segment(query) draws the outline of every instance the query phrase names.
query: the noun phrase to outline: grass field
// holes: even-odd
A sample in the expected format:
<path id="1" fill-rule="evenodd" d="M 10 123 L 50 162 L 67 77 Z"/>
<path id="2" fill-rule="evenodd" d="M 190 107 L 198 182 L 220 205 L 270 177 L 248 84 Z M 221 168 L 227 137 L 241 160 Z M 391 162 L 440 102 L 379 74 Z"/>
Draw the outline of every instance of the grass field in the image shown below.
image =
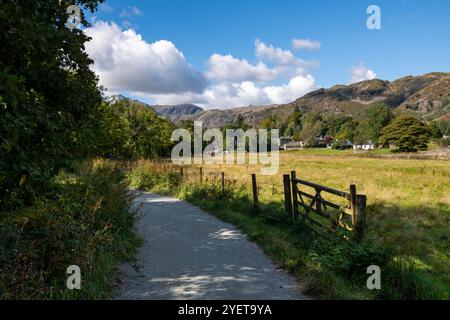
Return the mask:
<path id="1" fill-rule="evenodd" d="M 394 257 L 406 262 L 407 268 L 412 265 L 419 274 L 417 281 L 422 281 L 429 290 L 434 292 L 424 296 L 433 297 L 448 298 L 450 289 L 450 240 L 450 162 L 433 160 L 397 160 L 368 158 L 352 155 L 351 151 L 315 150 L 288 151 L 280 153 L 280 170 L 276 176 L 263 176 L 259 174 L 260 166 L 234 165 L 203 165 L 204 182 L 218 179 L 221 171 L 225 172 L 227 184 L 242 183 L 248 187 L 243 192 L 250 194 L 251 173 L 256 173 L 259 191 L 259 198 L 262 205 L 277 204 L 282 209 L 283 196 L 282 175 L 294 170 L 299 178 L 342 190 L 347 192 L 350 184 L 356 184 L 358 193 L 366 195 L 368 200 L 368 241 L 381 246 L 393 249 L 395 253 Z M 185 167 L 185 175 L 192 181 L 199 181 L 198 167 Z M 208 203 L 199 199 L 193 201 L 208 208 Z M 233 221 L 238 224 L 244 219 Z M 246 230 L 245 222 L 241 227 Z M 331 296 L 344 297 L 339 294 Z"/>

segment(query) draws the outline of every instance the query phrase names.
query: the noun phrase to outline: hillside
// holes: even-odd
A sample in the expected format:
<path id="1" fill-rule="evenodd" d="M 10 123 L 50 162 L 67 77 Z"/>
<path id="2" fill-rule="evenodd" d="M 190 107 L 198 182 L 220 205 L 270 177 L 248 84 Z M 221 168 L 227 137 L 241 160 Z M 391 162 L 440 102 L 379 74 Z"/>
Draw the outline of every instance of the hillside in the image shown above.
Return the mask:
<path id="1" fill-rule="evenodd" d="M 307 112 L 312 111 L 320 113 L 328 113 L 348 115 L 358 118 L 362 118 L 369 107 L 377 103 L 383 103 L 392 108 L 395 113 L 404 113 L 416 115 L 424 120 L 431 120 L 439 118 L 448 118 L 450 114 L 450 73 L 430 73 L 425 75 L 404 77 L 392 82 L 376 79 L 348 85 L 336 85 L 328 89 L 323 88 L 309 93 L 290 103 L 279 105 L 251 106 L 222 110 L 215 109 L 211 110 L 204 110 L 200 107 L 192 104 L 168 105 L 149 105 L 133 100 L 134 103 L 141 104 L 154 109 L 158 114 L 166 117 L 175 122 L 182 120 L 192 120 L 203 121 L 205 127 L 212 128 L 219 128 L 235 121 L 241 115 L 245 122 L 253 126 L 258 126 L 262 120 L 274 115 L 284 120 L 295 110 Z M 124 98 L 119 96 L 118 99 Z"/>
<path id="2" fill-rule="evenodd" d="M 345 86 L 343 85 L 338 85 L 328 89 L 320 89 L 310 93 L 292 103 L 283 106 L 297 108 L 301 110 L 322 112 L 341 113 L 357 116 L 362 113 L 372 104 L 381 102 L 392 108 L 397 112 L 404 113 L 415 113 L 422 118 L 432 119 L 448 113 L 448 106 L 450 102 L 450 73 L 431 73 L 426 75 L 405 77 L 392 82 L 380 80 L 370 80 Z"/>
<path id="3" fill-rule="evenodd" d="M 253 106 L 224 110 L 209 110 L 181 117 L 185 119 L 198 120 L 203 121 L 206 127 L 221 127 L 226 124 L 232 122 L 240 115 L 251 125 L 257 125 L 264 119 L 273 115 L 286 119 L 294 110 L 351 115 L 357 118 L 363 117 L 366 110 L 373 104 L 382 102 L 392 108 L 394 112 L 414 114 L 425 120 L 430 120 L 442 117 L 450 113 L 450 73 L 431 73 L 419 76 L 408 76 L 392 82 L 380 80 L 370 80 L 348 85 L 337 85 L 327 89 L 320 89 L 307 94 L 293 102 L 281 105 Z"/>
<path id="4" fill-rule="evenodd" d="M 182 104 L 178 105 L 155 105 L 149 106 L 156 112 L 160 115 L 169 118 L 171 121 L 176 122 L 182 119 L 187 116 L 195 115 L 203 111 L 201 107 L 191 104 Z"/>

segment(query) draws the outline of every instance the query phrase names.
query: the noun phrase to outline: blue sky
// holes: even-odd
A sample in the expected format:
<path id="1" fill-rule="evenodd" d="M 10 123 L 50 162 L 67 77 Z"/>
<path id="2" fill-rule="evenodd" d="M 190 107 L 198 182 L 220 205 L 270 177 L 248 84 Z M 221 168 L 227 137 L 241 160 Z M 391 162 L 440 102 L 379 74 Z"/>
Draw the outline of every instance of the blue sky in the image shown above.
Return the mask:
<path id="1" fill-rule="evenodd" d="M 88 33 L 95 40 L 87 50 L 98 64 L 115 68 L 115 73 L 100 67 L 94 68 L 105 85 L 114 88 L 111 93 L 121 93 L 140 98 L 151 103 L 170 103 L 193 102 L 209 108 L 217 107 L 224 108 L 250 104 L 286 102 L 315 88 L 349 83 L 352 79 L 352 71 L 357 72 L 354 81 L 374 77 L 391 80 L 408 75 L 414 75 L 437 71 L 449 71 L 450 67 L 450 1 L 440 0 L 341 1 L 209 0 L 107 0 L 95 14 L 94 27 Z M 367 15 L 366 10 L 371 3 L 381 7 L 382 30 L 369 30 L 366 26 Z M 160 82 L 160 86 L 151 85 L 143 86 L 135 84 L 131 75 L 121 83 L 117 78 L 127 77 L 127 70 L 139 70 L 152 76 L 138 75 L 139 81 Z M 293 39 L 309 40 L 320 44 L 320 49 L 311 50 L 294 48 L 292 44 Z M 142 66 L 136 68 L 127 61 L 112 66 L 102 59 L 118 60 L 117 55 L 125 59 L 127 55 L 133 57 L 133 62 Z M 105 40 L 120 32 L 124 33 L 108 47 Z M 263 46 L 258 51 L 254 42 L 258 39 Z M 278 58 L 293 56 L 289 63 Z M 139 43 L 143 44 L 141 53 L 132 48 L 140 48 Z M 177 59 L 175 52 L 181 54 L 183 58 Z M 127 42 L 131 48 L 121 48 Z M 116 55 L 108 52 L 118 50 Z M 134 34 L 126 33 L 130 28 Z M 179 76 L 177 67 L 182 70 Z"/>

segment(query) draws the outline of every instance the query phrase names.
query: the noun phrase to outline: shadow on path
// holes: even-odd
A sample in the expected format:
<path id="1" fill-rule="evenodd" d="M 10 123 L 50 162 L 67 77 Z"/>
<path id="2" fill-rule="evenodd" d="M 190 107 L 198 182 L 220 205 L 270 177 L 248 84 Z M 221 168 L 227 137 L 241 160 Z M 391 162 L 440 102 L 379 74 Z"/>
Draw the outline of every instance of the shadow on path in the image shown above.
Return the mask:
<path id="1" fill-rule="evenodd" d="M 145 241 L 139 251 L 136 263 L 121 265 L 120 272 L 123 283 L 115 299 L 225 299 L 242 300 L 259 299 L 263 300 L 286 299 L 304 299 L 294 279 L 276 267 L 257 245 L 247 240 L 245 236 L 233 226 L 221 221 L 189 203 L 172 198 L 143 192 L 135 201 L 135 205 L 139 206 L 141 215 L 136 227 Z"/>

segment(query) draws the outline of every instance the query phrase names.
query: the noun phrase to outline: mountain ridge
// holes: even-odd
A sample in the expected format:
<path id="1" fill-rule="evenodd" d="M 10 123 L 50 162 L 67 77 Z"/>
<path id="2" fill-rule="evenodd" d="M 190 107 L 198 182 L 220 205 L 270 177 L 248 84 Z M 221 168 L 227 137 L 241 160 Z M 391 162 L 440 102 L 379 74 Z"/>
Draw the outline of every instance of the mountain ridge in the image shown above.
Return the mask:
<path id="1" fill-rule="evenodd" d="M 175 123 L 183 120 L 202 121 L 204 126 L 208 128 L 220 128 L 241 118 L 249 125 L 257 127 L 263 120 L 274 116 L 284 120 L 295 111 L 307 112 L 330 113 L 340 115 L 347 115 L 357 118 L 364 117 L 366 111 L 375 104 L 383 103 L 391 108 L 396 113 L 411 114 L 417 116 L 423 120 L 432 120 L 440 118 L 448 118 L 450 114 L 450 73 L 438 72 L 434 72 L 416 76 L 406 76 L 393 81 L 389 81 L 380 79 L 368 80 L 346 85 L 338 84 L 328 88 L 321 88 L 310 92 L 290 103 L 241 107 L 228 109 L 210 109 L 206 110 L 193 104 L 163 105 L 150 105 L 136 101 L 151 108 L 160 115 L 168 118 Z"/>
<path id="2" fill-rule="evenodd" d="M 243 107 L 224 110 L 207 110 L 198 113 L 193 116 L 187 116 L 183 119 L 203 121 L 205 127 L 221 127 L 234 121 L 239 117 L 243 118 L 245 122 L 253 126 L 258 126 L 262 120 L 272 116 L 276 116 L 285 119 L 296 110 L 306 112 L 311 111 L 321 113 L 331 113 L 352 116 L 358 118 L 363 117 L 366 111 L 374 104 L 383 103 L 390 107 L 396 113 L 413 114 L 424 120 L 432 120 L 450 114 L 450 73 L 434 72 L 416 76 L 406 76 L 393 81 L 375 79 L 347 85 L 336 85 L 327 89 L 323 88 L 310 92 L 294 101 L 286 104 Z"/>

